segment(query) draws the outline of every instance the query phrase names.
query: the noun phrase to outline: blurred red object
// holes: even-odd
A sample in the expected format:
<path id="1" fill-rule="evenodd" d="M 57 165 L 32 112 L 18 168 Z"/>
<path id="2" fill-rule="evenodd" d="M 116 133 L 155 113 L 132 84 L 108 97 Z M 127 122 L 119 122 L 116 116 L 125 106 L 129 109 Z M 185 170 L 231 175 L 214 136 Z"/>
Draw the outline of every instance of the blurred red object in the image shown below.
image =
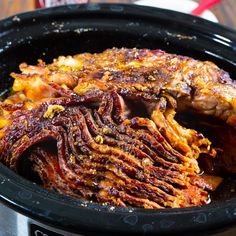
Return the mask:
<path id="1" fill-rule="evenodd" d="M 223 0 L 202 0 L 199 4 L 191 13 L 193 15 L 198 16 L 200 15 L 206 10 L 221 2 Z"/>
<path id="2" fill-rule="evenodd" d="M 62 5 L 69 4 L 75 4 L 88 3 L 88 0 L 35 0 L 35 4 L 36 8 L 39 8 L 50 7 Z"/>

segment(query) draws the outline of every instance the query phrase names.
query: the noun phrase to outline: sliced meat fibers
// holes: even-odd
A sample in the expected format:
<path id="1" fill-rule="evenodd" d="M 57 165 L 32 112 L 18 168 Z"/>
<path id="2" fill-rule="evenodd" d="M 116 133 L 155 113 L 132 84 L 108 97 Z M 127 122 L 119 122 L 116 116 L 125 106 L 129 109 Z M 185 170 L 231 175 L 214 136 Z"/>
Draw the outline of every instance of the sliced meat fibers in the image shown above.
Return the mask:
<path id="1" fill-rule="evenodd" d="M 21 74 L 11 73 L 14 78 L 13 93 L 7 99 L 0 103 L 0 161 L 21 175 L 26 176 L 24 166 L 25 160 L 30 163 L 31 169 L 43 187 L 70 196 L 91 201 L 125 207 L 160 208 L 186 207 L 206 204 L 209 200 L 208 190 L 213 190 L 212 184 L 203 177 L 197 161 L 199 157 L 212 160 L 217 154 L 210 141 L 197 131 L 183 127 L 175 119 L 176 112 L 189 110 L 196 113 L 216 117 L 231 126 L 235 127 L 235 103 L 236 87 L 229 75 L 210 62 L 202 62 L 186 57 L 166 53 L 160 50 L 113 48 L 99 54 L 84 53 L 71 57 L 60 57 L 48 65 L 40 60 L 38 66 L 31 66 L 24 63 L 20 65 Z"/>
<path id="2" fill-rule="evenodd" d="M 89 106 L 79 99 L 58 99 L 43 103 L 37 109 L 17 111 L 11 115 L 9 125 L 2 129 L 2 137 L 0 141 L 1 161 L 15 171 L 20 172 L 20 163 L 28 149 L 28 159 L 33 163 L 33 170 L 38 173 L 44 187 L 71 196 L 119 206 L 127 206 L 149 208 L 182 207 L 205 204 L 208 200 L 208 192 L 204 190 L 205 186 L 203 179 L 197 175 L 199 171 L 196 159 L 191 156 L 185 155 L 173 148 L 165 134 L 159 130 L 154 119 L 139 117 L 122 117 L 126 113 L 122 97 L 115 92 L 104 93 L 102 98 L 98 98 L 99 104 L 97 108 Z M 158 111 L 158 107 L 153 112 L 153 117 Z M 200 137 L 201 141 L 206 142 L 206 138 Z"/>

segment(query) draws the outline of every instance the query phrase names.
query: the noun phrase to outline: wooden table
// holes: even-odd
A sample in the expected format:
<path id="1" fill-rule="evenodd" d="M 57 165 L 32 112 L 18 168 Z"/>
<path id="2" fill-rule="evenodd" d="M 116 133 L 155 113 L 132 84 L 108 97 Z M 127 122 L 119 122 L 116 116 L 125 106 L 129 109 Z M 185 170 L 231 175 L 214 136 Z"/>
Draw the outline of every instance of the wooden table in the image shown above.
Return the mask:
<path id="1" fill-rule="evenodd" d="M 236 10 L 236 0 L 223 0 L 223 2 L 212 8 L 212 12 L 216 15 L 220 23 L 229 27 L 236 29 L 236 18 L 235 14 Z M 17 13 L 32 10 L 34 9 L 34 0 L 0 0 L 0 19 Z M 134 1 L 135 0 L 123 0 L 117 1 L 119 0 L 111 1 L 91 0 L 88 2 L 111 2 L 130 3 Z M 194 0 L 199 2 L 201 0 Z M 177 1 L 182 1 L 180 0 L 174 0 Z"/>

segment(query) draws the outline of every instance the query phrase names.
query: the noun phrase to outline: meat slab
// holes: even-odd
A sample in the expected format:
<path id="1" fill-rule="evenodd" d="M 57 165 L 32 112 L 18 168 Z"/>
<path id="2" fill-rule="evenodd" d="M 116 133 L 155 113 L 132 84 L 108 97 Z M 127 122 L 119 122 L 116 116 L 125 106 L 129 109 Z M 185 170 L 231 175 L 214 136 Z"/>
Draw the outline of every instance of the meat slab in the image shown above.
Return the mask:
<path id="1" fill-rule="evenodd" d="M 1 103 L 0 130 L 0 161 L 22 175 L 22 163 L 27 159 L 31 164 L 32 171 L 37 174 L 40 184 L 47 189 L 78 198 L 101 203 L 124 207 L 165 208 L 184 207 L 202 205 L 209 202 L 209 191 L 214 190 L 214 184 L 202 175 L 198 162 L 199 157 L 210 161 L 216 159 L 217 153 L 210 140 L 196 130 L 184 127 L 175 120 L 176 112 L 189 111 L 219 119 L 231 127 L 236 127 L 236 86 L 227 73 L 210 62 L 203 62 L 187 57 L 166 53 L 160 50 L 113 48 L 97 54 L 84 53 L 73 56 L 61 56 L 50 64 L 41 61 L 35 66 L 24 63 L 20 65 L 21 74 L 11 73 L 14 79 L 13 93 Z"/>

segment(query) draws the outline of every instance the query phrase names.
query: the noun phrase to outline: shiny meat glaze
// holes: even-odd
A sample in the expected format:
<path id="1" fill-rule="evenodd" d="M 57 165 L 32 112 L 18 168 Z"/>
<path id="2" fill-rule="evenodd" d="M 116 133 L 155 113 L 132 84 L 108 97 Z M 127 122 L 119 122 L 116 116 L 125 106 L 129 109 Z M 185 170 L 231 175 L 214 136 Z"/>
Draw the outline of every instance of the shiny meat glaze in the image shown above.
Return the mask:
<path id="1" fill-rule="evenodd" d="M 206 204 L 209 199 L 207 190 L 213 190 L 220 181 L 216 180 L 217 184 L 212 184 L 203 177 L 199 176 L 200 170 L 197 160 L 200 155 L 210 160 L 216 156 L 216 150 L 211 147 L 211 142 L 197 131 L 183 127 L 175 119 L 176 111 L 190 110 L 222 119 L 231 126 L 235 126 L 235 106 L 234 102 L 236 93 L 235 85 L 226 73 L 210 62 L 202 62 L 186 57 L 168 54 L 160 50 L 113 48 L 99 54 L 91 54 L 87 53 L 55 59 L 52 64 L 47 65 L 40 60 L 38 66 L 30 66 L 24 63 L 20 65 L 21 74 L 11 73 L 15 80 L 13 86 L 14 93 L 1 104 L 0 131 L 0 160 L 14 170 L 22 174 L 22 160 L 28 159 L 44 187 L 71 196 L 114 205 L 150 208 L 183 207 Z"/>
<path id="2" fill-rule="evenodd" d="M 235 82 L 231 80 L 227 72 L 220 69 L 211 62 L 207 62 L 198 61 L 188 57 L 165 53 L 166 52 L 160 50 L 113 48 L 105 51 L 99 54 L 91 54 L 87 53 L 64 57 L 62 56 L 55 60 L 52 64 L 46 65 L 40 60 L 38 66 L 29 66 L 24 63 L 19 66 L 23 74 L 19 74 L 11 73 L 15 81 L 13 87 L 14 91 L 23 92 L 22 101 L 26 98 L 34 101 L 38 101 L 44 98 L 54 97 L 58 96 L 57 91 L 52 84 L 60 85 L 62 89 L 69 90 L 81 95 L 92 90 L 97 90 L 108 91 L 113 89 L 123 96 L 130 97 L 136 97 L 140 96 L 147 100 L 157 100 L 162 93 L 166 93 L 181 101 L 179 108 L 191 108 L 201 113 L 218 117 L 224 120 L 229 124 L 234 126 L 236 121 L 235 108 L 236 87 Z"/>

